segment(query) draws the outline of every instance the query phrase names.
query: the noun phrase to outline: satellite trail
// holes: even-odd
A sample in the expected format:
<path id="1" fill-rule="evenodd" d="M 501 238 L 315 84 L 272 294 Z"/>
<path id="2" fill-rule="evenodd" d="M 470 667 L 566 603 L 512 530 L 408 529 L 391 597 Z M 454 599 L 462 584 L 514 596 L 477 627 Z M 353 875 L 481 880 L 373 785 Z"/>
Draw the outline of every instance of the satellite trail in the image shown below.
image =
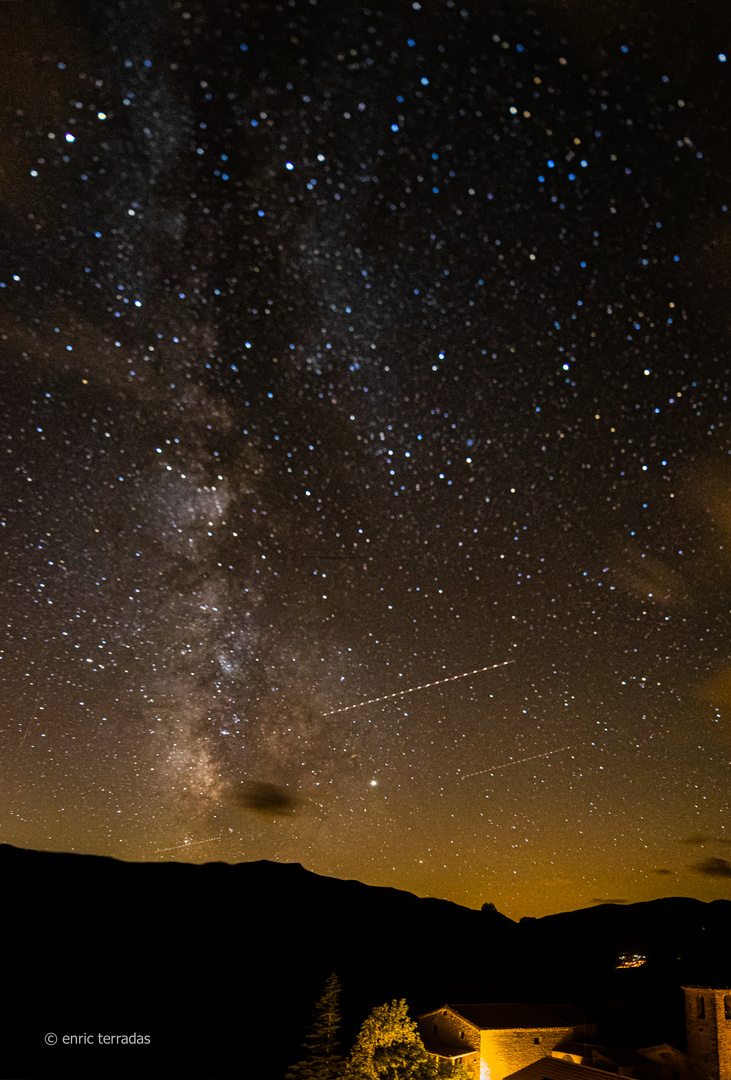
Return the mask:
<path id="1" fill-rule="evenodd" d="M 565 747 L 520 759 L 496 766 L 474 772 L 461 777 L 460 779 L 464 780 L 475 776 L 500 770 L 511 766 L 520 764 L 529 761 L 550 756 L 567 750 L 572 748 L 570 745 Z"/>
<path id="2" fill-rule="evenodd" d="M 515 659 L 502 662 L 477 669 L 406 689 L 398 692 L 371 699 L 324 713 L 322 716 L 328 716 L 388 700 L 431 687 L 494 669 L 514 663 Z"/>
<path id="3" fill-rule="evenodd" d="M 223 835 L 222 833 L 218 836 L 196 841 L 186 841 L 182 844 L 172 846 L 159 849 L 156 849 L 156 853 L 190 847 L 194 846 L 194 845 L 206 843 L 221 839 Z"/>

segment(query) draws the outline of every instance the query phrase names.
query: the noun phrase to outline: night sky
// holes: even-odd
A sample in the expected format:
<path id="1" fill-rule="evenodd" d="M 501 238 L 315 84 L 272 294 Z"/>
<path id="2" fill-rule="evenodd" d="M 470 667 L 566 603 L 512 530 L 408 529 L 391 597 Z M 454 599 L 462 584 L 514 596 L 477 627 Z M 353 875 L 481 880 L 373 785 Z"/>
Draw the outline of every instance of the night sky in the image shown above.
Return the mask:
<path id="1" fill-rule="evenodd" d="M 516 919 L 611 900 L 731 896 L 731 831 L 727 829 L 731 743 L 731 436 L 728 314 L 731 309 L 731 15 L 704 5 L 622 1 L 519 3 L 293 0 L 283 3 L 22 0 L 0 4 L 3 234 L 0 262 L 4 539 L 0 840 L 19 846 L 149 860 L 300 862 L 311 871 L 497 908 Z"/>

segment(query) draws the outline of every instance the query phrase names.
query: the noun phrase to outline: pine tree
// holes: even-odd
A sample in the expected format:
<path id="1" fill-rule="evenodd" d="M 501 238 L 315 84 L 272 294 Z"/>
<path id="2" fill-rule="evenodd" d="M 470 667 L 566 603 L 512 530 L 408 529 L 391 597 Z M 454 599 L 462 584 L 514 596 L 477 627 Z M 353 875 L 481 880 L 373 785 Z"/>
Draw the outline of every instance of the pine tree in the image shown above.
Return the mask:
<path id="1" fill-rule="evenodd" d="M 336 975 L 332 974 L 326 981 L 324 991 L 314 1009 L 312 1023 L 303 1043 L 305 1055 L 301 1061 L 291 1067 L 286 1076 L 286 1080 L 339 1080 L 343 1072 L 343 1056 L 338 1053 L 339 1041 L 338 1034 L 341 1018 L 339 999 L 341 988 Z"/>

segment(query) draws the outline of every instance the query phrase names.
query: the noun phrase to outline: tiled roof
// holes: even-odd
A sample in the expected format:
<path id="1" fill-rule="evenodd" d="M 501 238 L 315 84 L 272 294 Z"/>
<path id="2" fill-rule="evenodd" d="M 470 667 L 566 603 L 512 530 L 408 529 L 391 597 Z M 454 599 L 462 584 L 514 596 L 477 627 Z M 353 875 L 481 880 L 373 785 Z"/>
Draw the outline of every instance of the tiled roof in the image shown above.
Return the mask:
<path id="1" fill-rule="evenodd" d="M 617 1074 L 550 1057 L 545 1057 L 509 1075 L 505 1080 L 606 1080 L 610 1077 L 617 1080 Z"/>
<path id="2" fill-rule="evenodd" d="M 563 1041 L 553 1048 L 552 1054 L 558 1058 L 563 1054 L 574 1054 L 591 1060 L 593 1055 L 599 1055 L 621 1066 L 627 1066 L 641 1064 L 645 1061 L 634 1048 L 627 1046 L 609 1046 L 584 1042 L 568 1041 Z"/>
<path id="3" fill-rule="evenodd" d="M 554 1047 L 552 1053 L 559 1056 L 563 1053 L 570 1054 L 575 1054 L 583 1057 L 587 1055 L 586 1043 L 578 1042 L 568 1039 L 563 1040 Z"/>
<path id="4" fill-rule="evenodd" d="M 630 1066 L 644 1063 L 644 1060 L 634 1048 L 626 1046 L 603 1046 L 590 1044 L 586 1044 L 586 1055 L 593 1053 L 600 1055 L 620 1066 Z"/>
<path id="5" fill-rule="evenodd" d="M 582 1014 L 572 1005 L 540 1005 L 521 1003 L 492 1003 L 488 1004 L 450 1004 L 445 1006 L 457 1013 L 470 1023 L 482 1030 L 519 1029 L 551 1029 L 572 1027 L 583 1022 Z"/>
<path id="6" fill-rule="evenodd" d="M 464 1046 L 459 1047 L 421 1036 L 422 1041 L 427 1052 L 444 1058 L 448 1058 L 454 1060 L 472 1054 L 477 1054 L 480 1052 L 473 1048 Z"/>

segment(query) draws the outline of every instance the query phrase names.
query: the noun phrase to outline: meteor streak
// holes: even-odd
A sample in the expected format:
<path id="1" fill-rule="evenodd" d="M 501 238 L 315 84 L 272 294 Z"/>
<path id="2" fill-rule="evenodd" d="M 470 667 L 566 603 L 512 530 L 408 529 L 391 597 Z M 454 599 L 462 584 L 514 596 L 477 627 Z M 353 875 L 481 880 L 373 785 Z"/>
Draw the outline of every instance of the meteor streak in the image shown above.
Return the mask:
<path id="1" fill-rule="evenodd" d="M 531 756 L 521 759 L 474 772 L 461 777 L 460 779 L 463 780 L 479 775 L 500 770 L 511 766 L 520 764 L 528 761 L 546 757 L 565 751 L 573 747 L 567 746 L 555 750 Z"/>
<path id="2" fill-rule="evenodd" d="M 321 716 L 328 716 L 387 700 L 393 699 L 414 692 L 463 678 L 514 663 L 515 659 L 502 662 L 431 682 L 379 697 L 327 712 Z"/>

